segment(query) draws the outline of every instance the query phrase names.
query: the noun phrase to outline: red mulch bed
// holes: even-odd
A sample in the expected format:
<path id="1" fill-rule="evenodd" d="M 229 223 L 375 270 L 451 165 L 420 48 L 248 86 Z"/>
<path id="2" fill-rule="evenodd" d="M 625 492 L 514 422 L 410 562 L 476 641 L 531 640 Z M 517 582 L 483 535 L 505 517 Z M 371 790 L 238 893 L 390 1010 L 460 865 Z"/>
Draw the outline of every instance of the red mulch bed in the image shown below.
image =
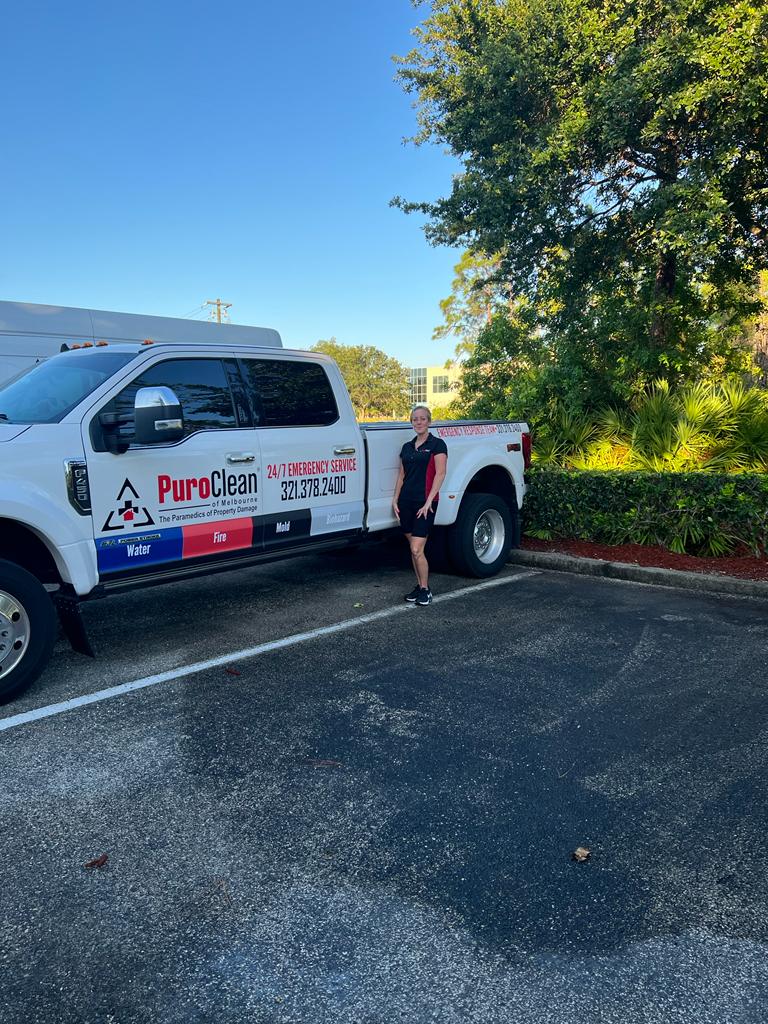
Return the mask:
<path id="1" fill-rule="evenodd" d="M 768 560 L 745 554 L 738 554 L 725 557 L 702 557 L 677 554 L 662 548 L 635 544 L 627 544 L 614 546 L 579 540 L 558 540 L 544 541 L 525 536 L 522 547 L 528 550 L 558 552 L 576 556 L 646 566 L 657 567 L 709 574 L 730 576 L 753 580 L 768 580 Z"/>

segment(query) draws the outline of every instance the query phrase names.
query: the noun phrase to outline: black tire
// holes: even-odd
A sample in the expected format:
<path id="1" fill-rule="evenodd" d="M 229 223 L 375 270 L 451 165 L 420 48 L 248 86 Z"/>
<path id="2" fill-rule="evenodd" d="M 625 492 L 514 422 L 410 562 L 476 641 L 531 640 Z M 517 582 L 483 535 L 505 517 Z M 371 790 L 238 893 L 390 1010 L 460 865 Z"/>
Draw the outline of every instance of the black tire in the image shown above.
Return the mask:
<path id="1" fill-rule="evenodd" d="M 449 546 L 452 560 L 458 572 L 469 576 L 484 578 L 497 574 L 505 564 L 515 537 L 515 513 L 502 498 L 492 494 L 470 493 L 463 498 L 456 523 L 451 529 Z"/>
<path id="2" fill-rule="evenodd" d="M 42 585 L 33 575 L 11 562 L 0 560 L 0 704 L 5 703 L 33 683 L 43 671 L 50 659 L 56 636 L 56 616 L 52 601 Z"/>

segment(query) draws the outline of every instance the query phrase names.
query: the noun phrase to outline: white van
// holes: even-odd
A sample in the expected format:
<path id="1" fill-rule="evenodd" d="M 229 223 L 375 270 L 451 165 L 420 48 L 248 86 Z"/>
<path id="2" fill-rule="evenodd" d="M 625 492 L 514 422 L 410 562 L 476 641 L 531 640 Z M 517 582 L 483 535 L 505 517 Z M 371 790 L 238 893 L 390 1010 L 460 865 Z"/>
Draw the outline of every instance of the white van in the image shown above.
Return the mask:
<path id="1" fill-rule="evenodd" d="M 100 341 L 151 341 L 191 344 L 226 343 L 264 347 L 283 347 L 279 333 L 272 329 L 98 310 L 5 301 L 0 301 L 0 384 L 28 368 L 74 345 L 93 345 Z"/>

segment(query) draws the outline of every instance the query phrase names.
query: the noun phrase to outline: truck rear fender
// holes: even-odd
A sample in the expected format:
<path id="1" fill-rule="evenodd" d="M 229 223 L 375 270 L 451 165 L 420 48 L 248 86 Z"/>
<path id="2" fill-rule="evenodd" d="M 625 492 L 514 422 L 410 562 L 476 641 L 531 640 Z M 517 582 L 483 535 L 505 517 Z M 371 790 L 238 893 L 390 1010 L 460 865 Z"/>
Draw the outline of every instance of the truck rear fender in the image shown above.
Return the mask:
<path id="1" fill-rule="evenodd" d="M 436 521 L 437 525 L 450 525 L 456 521 L 462 498 L 467 493 L 485 493 L 499 495 L 513 510 L 519 510 L 522 506 L 525 489 L 522 474 L 522 465 L 519 481 L 509 469 L 499 464 L 481 466 L 461 467 L 464 471 L 461 475 L 462 486 L 458 487 L 449 467 L 448 480 L 449 486 L 442 485 L 438 515 Z"/>

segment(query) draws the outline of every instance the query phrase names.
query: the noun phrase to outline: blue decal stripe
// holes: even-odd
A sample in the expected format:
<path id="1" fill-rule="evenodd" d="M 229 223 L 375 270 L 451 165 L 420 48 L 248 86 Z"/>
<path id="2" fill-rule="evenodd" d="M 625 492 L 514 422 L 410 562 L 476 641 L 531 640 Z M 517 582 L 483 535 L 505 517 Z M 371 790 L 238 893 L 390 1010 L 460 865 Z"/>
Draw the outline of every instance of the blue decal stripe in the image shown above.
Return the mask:
<path id="1" fill-rule="evenodd" d="M 123 537 L 97 539 L 96 544 L 99 573 L 121 572 L 134 568 L 181 560 L 183 549 L 183 537 L 181 528 L 172 528 Z"/>

